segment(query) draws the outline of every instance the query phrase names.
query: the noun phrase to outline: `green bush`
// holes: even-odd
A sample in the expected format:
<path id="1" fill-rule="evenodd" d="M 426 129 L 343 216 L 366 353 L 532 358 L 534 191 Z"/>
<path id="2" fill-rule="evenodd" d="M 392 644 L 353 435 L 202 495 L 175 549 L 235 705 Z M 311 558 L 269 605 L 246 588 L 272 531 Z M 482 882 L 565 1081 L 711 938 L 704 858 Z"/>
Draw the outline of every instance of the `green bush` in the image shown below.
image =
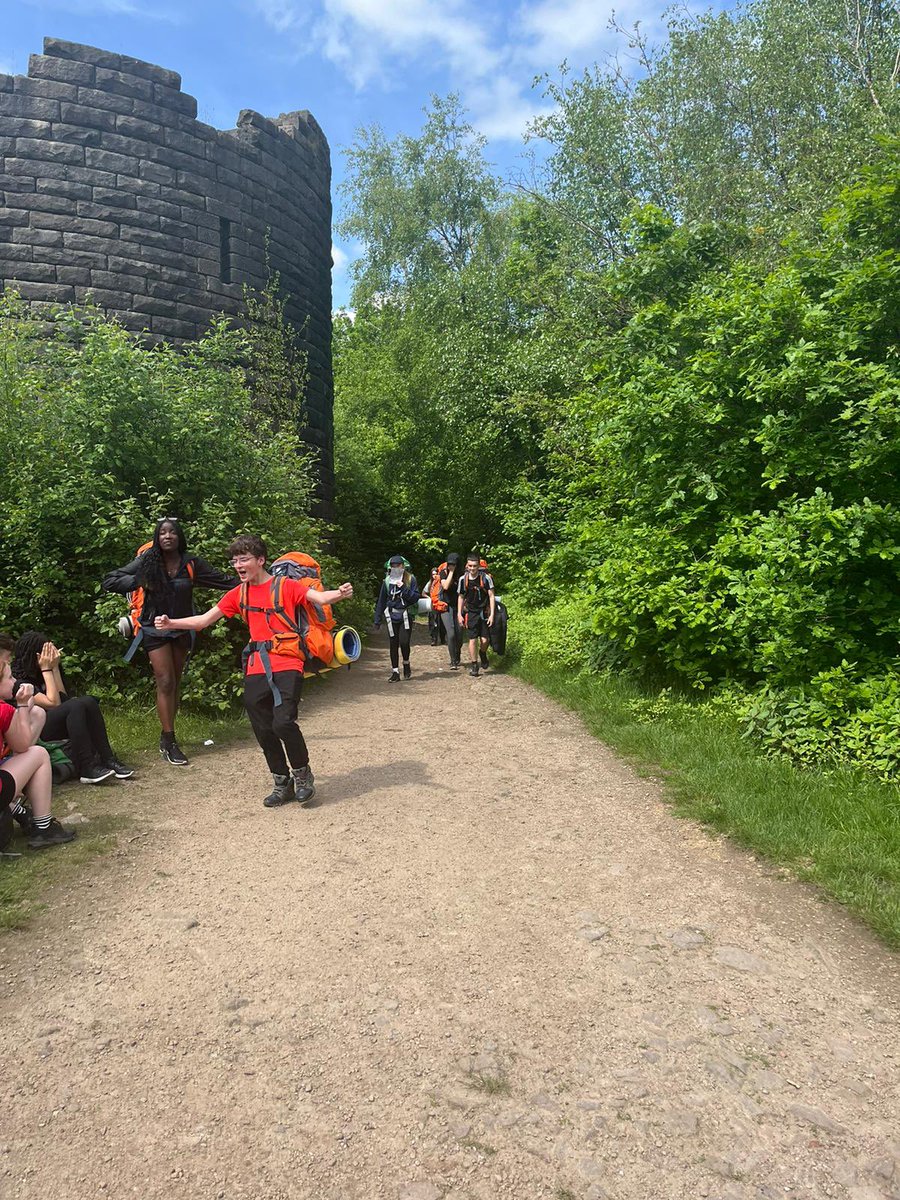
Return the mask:
<path id="1" fill-rule="evenodd" d="M 114 627 L 125 610 L 124 597 L 100 594 L 99 583 L 107 571 L 130 560 L 150 535 L 156 518 L 174 513 L 185 523 L 191 549 L 225 570 L 224 548 L 239 531 L 260 532 L 275 553 L 294 548 L 321 555 L 324 527 L 309 516 L 315 482 L 313 461 L 294 421 L 278 420 L 254 396 L 264 385 L 265 362 L 253 364 L 254 392 L 248 387 L 246 365 L 254 359 L 249 335 L 220 320 L 201 341 L 178 350 L 166 344 L 152 349 L 94 311 L 61 310 L 48 322 L 36 323 L 13 295 L 0 302 L 0 422 L 4 451 L 0 483 L 6 571 L 0 602 L 0 629 L 15 635 L 28 628 L 45 629 L 65 651 L 64 666 L 73 683 L 111 697 L 148 697 L 149 685 L 141 654 L 130 669 L 120 662 L 126 644 Z M 222 711 L 235 700 L 242 629 L 222 624 L 203 636 L 203 652 L 193 658 L 185 680 L 185 700 Z M 323 558 L 329 585 L 342 573 L 336 561 Z M 198 606 L 215 603 L 216 593 L 199 593 Z"/>

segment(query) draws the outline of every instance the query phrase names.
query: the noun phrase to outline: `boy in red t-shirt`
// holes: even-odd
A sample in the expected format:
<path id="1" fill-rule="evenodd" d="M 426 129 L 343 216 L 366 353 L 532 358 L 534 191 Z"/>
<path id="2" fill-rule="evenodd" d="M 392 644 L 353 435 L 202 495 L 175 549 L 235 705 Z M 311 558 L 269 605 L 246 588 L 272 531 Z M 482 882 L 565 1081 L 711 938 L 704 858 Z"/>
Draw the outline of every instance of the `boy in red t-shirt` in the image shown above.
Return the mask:
<path id="1" fill-rule="evenodd" d="M 261 538 L 246 534 L 234 540 L 228 552 L 240 582 L 204 614 L 175 619 L 162 615 L 155 619 L 157 629 L 203 630 L 223 617 L 240 616 L 242 585 L 248 585 L 247 601 L 250 642 L 245 658 L 244 704 L 255 735 L 273 775 L 274 789 L 263 801 L 266 807 L 276 807 L 295 799 L 303 805 L 308 804 L 315 792 L 306 743 L 296 721 L 303 680 L 304 660 L 301 649 L 290 653 L 291 638 L 287 638 L 287 654 L 260 648 L 263 643 L 270 643 L 274 634 L 291 632 L 272 607 L 272 577 L 266 569 L 267 547 Z M 295 622 L 298 608 L 305 602 L 328 606 L 353 596 L 353 587 L 348 581 L 335 590 L 322 591 L 311 587 L 312 580 L 282 580 L 280 600 L 289 618 Z"/>

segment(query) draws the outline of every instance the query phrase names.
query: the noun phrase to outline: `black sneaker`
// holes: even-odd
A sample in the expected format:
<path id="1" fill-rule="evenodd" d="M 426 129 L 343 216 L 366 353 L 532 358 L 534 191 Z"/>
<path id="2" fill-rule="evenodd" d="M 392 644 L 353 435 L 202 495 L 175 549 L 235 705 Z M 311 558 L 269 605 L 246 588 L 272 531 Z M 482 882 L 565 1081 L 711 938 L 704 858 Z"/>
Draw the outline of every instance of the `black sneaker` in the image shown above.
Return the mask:
<path id="1" fill-rule="evenodd" d="M 478 664 L 475 663 L 470 666 L 468 674 L 472 677 L 478 677 L 480 673 Z"/>
<path id="2" fill-rule="evenodd" d="M 22 804 L 18 810 L 13 812 L 14 820 L 19 824 L 20 828 L 24 834 L 29 835 L 33 832 L 33 816 L 32 811 L 27 804 Z"/>
<path id="3" fill-rule="evenodd" d="M 134 776 L 135 771 L 116 759 L 114 758 L 104 765 L 110 768 L 117 779 L 128 779 Z"/>
<path id="4" fill-rule="evenodd" d="M 392 683 L 400 681 L 400 676 L 399 669 L 393 669 L 389 678 L 388 682 Z"/>
<path id="5" fill-rule="evenodd" d="M 278 807 L 293 801 L 295 797 L 293 782 L 290 776 L 286 775 L 273 774 L 273 781 L 274 785 L 271 793 L 264 798 L 263 803 L 265 807 Z"/>
<path id="6" fill-rule="evenodd" d="M 411 666 L 409 662 L 403 662 L 403 677 L 405 680 L 411 678 Z"/>
<path id="7" fill-rule="evenodd" d="M 460 666 L 461 665 L 459 661 L 451 661 L 450 666 L 451 670 L 455 671 L 459 670 Z"/>
<path id="8" fill-rule="evenodd" d="M 33 827 L 27 843 L 30 848 L 38 850 L 63 844 L 73 841 L 76 836 L 75 831 L 64 828 L 56 819 L 52 818 L 48 827 L 42 830 Z"/>
<path id="9" fill-rule="evenodd" d="M 95 763 L 88 767 L 80 776 L 80 782 L 86 784 L 99 784 L 114 776 L 114 769 L 110 766 L 105 766 Z"/>
<path id="10" fill-rule="evenodd" d="M 292 772 L 294 793 L 297 801 L 303 806 L 307 806 L 315 794 L 314 777 L 310 767 L 298 768 Z"/>
<path id="11" fill-rule="evenodd" d="M 164 760 L 172 765 L 181 766 L 183 767 L 189 765 L 189 760 L 175 741 L 165 746 L 160 745 L 160 753 Z"/>
<path id="12" fill-rule="evenodd" d="M 487 670 L 489 666 L 487 651 L 480 651 L 480 664 L 482 670 Z"/>

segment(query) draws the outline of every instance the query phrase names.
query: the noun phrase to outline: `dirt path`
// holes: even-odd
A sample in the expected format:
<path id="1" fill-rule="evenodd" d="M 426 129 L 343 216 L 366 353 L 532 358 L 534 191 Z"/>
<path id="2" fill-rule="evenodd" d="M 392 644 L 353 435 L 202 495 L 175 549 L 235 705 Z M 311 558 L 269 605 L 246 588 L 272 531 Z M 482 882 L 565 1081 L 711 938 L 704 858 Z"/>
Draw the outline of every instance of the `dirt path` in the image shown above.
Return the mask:
<path id="1" fill-rule="evenodd" d="M 155 766 L 127 788 L 148 832 L 105 862 L 24 934 L 0 939 L 0 1194 L 4 1200 L 183 1197 L 192 1200 L 410 1200 L 744 1198 L 900 1198 L 899 962 L 836 910 L 665 810 L 655 785 L 637 778 L 552 702 L 512 678 L 451 676 L 441 651 L 417 646 L 413 681 L 389 688 L 383 655 L 370 653 L 364 668 L 330 679 L 304 713 L 322 803 L 313 811 L 261 809 L 262 760 L 255 747 L 211 752 L 182 775 Z"/>

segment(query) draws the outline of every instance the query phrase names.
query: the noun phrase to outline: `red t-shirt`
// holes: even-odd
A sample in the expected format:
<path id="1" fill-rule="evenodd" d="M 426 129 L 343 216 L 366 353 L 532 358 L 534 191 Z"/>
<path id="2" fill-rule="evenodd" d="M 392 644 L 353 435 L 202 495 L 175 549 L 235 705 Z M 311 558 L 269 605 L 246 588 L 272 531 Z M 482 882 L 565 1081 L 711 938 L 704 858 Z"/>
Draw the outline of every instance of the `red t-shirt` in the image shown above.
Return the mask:
<path id="1" fill-rule="evenodd" d="M 314 581 L 310 579 L 293 580 L 283 579 L 281 594 L 281 603 L 290 618 L 296 620 L 297 611 Z M 272 632 L 287 629 L 284 624 L 274 613 L 250 612 L 248 618 L 250 640 L 262 642 L 270 639 Z M 272 594 L 272 580 L 248 587 L 247 603 L 252 608 L 271 608 Z M 241 585 L 229 590 L 216 604 L 226 618 L 240 615 Z M 271 671 L 302 671 L 304 665 L 297 657 L 270 653 Z M 246 670 L 247 675 L 264 674 L 264 668 L 259 653 L 252 653 L 249 658 Z"/>
<path id="2" fill-rule="evenodd" d="M 11 752 L 5 741 L 4 736 L 10 725 L 15 715 L 15 707 L 5 701 L 0 703 L 0 760 L 6 758 Z"/>

